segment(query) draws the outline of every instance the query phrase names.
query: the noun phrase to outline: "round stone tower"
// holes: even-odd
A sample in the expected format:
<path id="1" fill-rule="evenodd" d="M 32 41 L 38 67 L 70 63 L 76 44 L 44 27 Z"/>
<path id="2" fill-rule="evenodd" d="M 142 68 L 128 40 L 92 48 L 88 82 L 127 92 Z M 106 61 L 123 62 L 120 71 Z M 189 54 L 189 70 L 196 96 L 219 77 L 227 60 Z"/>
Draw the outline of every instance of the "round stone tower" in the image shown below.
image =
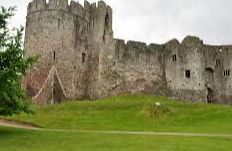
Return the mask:
<path id="1" fill-rule="evenodd" d="M 76 2 L 72 1 L 69 5 L 67 0 L 49 0 L 47 3 L 46 0 L 33 0 L 28 6 L 28 10 L 26 26 L 25 43 L 26 56 L 39 56 L 39 61 L 31 71 L 25 77 L 24 83 L 28 93 L 33 99 L 40 103 L 50 103 L 59 102 L 65 99 L 72 99 L 97 98 L 99 93 L 97 88 L 99 80 L 99 59 L 101 42 L 104 43 L 107 39 L 106 31 L 104 30 L 106 25 L 112 32 L 112 14 L 108 15 L 107 11 L 109 10 L 104 2 L 99 2 L 98 8 L 95 3 L 90 5 L 86 0 L 83 6 Z M 98 37 L 102 35 L 102 38 Z"/>

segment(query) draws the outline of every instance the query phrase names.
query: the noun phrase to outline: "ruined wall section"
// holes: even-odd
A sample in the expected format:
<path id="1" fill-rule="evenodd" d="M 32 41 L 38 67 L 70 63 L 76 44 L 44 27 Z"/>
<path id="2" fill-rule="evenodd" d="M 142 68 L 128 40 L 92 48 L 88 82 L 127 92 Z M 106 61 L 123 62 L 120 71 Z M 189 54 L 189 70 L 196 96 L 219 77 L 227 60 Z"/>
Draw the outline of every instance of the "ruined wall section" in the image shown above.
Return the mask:
<path id="1" fill-rule="evenodd" d="M 215 88 L 215 95 L 213 96 L 217 96 L 216 99 L 218 103 L 226 103 L 231 104 L 232 102 L 232 93 L 231 95 L 232 89 L 232 50 L 232 46 L 223 46 L 221 47 L 216 48 L 216 49 L 217 52 L 219 51 L 221 53 L 217 53 L 216 54 L 215 60 L 214 62 L 216 67 L 215 72 L 214 82 Z M 217 59 L 217 63 L 216 61 Z M 218 97 L 220 98 L 217 98 Z"/>
<path id="2" fill-rule="evenodd" d="M 52 67 L 55 66 L 57 71 L 66 95 L 66 99 L 70 98 L 74 99 L 78 98 L 81 99 L 87 95 L 88 76 L 86 76 L 86 72 L 88 72 L 88 58 L 91 54 L 91 50 L 88 48 L 89 44 L 88 37 L 89 39 L 90 4 L 85 1 L 85 8 L 73 1 L 69 6 L 67 0 L 51 0 L 47 4 L 45 0 L 33 0 L 28 6 L 28 10 L 26 28 L 25 43 L 26 55 L 39 55 L 40 57 L 39 61 L 33 70 L 26 76 L 26 86 L 31 96 L 36 95 L 43 86 Z M 48 103 L 50 100 L 47 100 Z"/>
<path id="3" fill-rule="evenodd" d="M 167 95 L 175 98 L 185 100 L 200 101 L 204 101 L 206 98 L 205 86 L 204 69 L 204 65 L 205 61 L 202 54 L 202 50 L 203 42 L 198 38 L 189 36 L 184 39 L 180 45 L 176 40 L 170 42 L 165 45 L 165 50 L 166 54 L 165 57 L 166 63 L 165 70 L 167 82 L 167 91 L 168 91 Z"/>
<path id="4" fill-rule="evenodd" d="M 107 94 L 110 95 L 115 95 L 123 93 L 130 93 L 134 94 L 141 93 L 156 94 L 163 95 L 165 88 L 165 82 L 163 69 L 164 69 L 164 50 L 162 45 L 151 44 L 148 46 L 144 43 L 132 41 L 128 41 L 126 44 L 123 40 L 115 39 L 115 55 L 114 62 L 112 66 L 113 72 L 107 72 L 105 73 L 111 82 L 111 87 Z"/>
<path id="5" fill-rule="evenodd" d="M 113 72 L 112 67 L 114 55 L 115 48 L 113 47 L 115 46 L 113 38 L 112 19 L 112 9 L 108 6 L 103 1 L 99 1 L 98 4 L 94 3 L 91 6 L 91 21 L 90 25 L 91 33 L 91 44 L 93 47 L 93 52 L 94 52 L 92 56 L 93 57 L 91 65 L 92 71 L 92 77 L 89 92 L 93 95 L 92 98 L 98 98 L 106 96 L 108 96 L 107 93 L 111 86 L 111 82 L 108 77 L 105 73 L 108 72 L 108 73 Z"/>
<path id="6" fill-rule="evenodd" d="M 169 96 L 178 99 L 186 100 L 207 102 L 212 103 L 231 103 L 232 80 L 231 75 L 231 69 L 232 63 L 230 58 L 232 57 L 232 46 L 213 46 L 204 44 L 198 37 L 187 36 L 180 44 L 176 39 L 170 41 L 165 44 L 165 72 L 167 83 L 167 96 Z"/>
<path id="7" fill-rule="evenodd" d="M 213 75 L 212 85 L 208 85 L 208 80 L 209 82 L 211 77 L 209 77 L 206 75 L 206 86 L 210 88 L 213 92 L 213 98 L 212 102 L 216 103 L 220 103 L 231 104 L 232 94 L 231 96 L 232 88 L 232 84 L 231 86 L 232 80 L 231 74 L 232 68 L 232 59 L 231 61 L 232 53 L 232 46 L 216 46 L 204 45 L 204 47 L 203 47 L 206 63 L 206 68 L 211 68 Z"/>

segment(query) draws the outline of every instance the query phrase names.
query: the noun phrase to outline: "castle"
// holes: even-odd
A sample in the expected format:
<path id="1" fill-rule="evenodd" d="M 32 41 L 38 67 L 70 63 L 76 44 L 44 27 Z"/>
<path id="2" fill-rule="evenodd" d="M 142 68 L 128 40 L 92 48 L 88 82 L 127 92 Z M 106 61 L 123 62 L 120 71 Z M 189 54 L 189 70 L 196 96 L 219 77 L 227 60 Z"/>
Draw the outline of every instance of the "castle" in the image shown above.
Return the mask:
<path id="1" fill-rule="evenodd" d="M 94 99 L 126 93 L 138 94 L 140 93 L 161 95 L 183 100 L 230 104 L 232 101 L 232 77 L 231 73 L 232 65 L 232 46 L 213 46 L 204 44 L 198 37 L 187 36 L 180 44 L 176 38 L 164 44 L 153 44 L 147 45 L 141 42 L 129 41 L 126 44 L 123 40 L 113 39 L 112 20 L 112 11 L 111 7 L 106 5 L 103 1 L 99 1 L 98 4 L 85 1 L 83 6 L 73 0 L 69 5 L 68 0 L 40 0 L 34 0 L 28 6 L 25 40 L 26 56 L 39 55 L 40 59 L 33 69 L 27 74 L 23 82 L 29 95 L 36 101 L 41 104 L 50 103 L 58 103 L 62 101 L 73 99 Z"/>

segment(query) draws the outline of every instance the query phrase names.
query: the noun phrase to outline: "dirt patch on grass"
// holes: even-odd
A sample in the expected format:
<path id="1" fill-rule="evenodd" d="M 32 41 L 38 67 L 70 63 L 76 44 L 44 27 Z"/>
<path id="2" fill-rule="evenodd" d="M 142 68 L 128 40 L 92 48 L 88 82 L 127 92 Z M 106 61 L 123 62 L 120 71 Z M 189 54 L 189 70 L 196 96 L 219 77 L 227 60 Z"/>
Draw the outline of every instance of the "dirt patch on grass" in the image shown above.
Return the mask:
<path id="1" fill-rule="evenodd" d="M 0 118 L 0 126 L 5 126 L 18 128 L 31 129 L 37 129 L 42 127 L 39 127 L 39 126 L 32 123 L 30 123 L 18 121 L 13 120 L 5 119 Z"/>

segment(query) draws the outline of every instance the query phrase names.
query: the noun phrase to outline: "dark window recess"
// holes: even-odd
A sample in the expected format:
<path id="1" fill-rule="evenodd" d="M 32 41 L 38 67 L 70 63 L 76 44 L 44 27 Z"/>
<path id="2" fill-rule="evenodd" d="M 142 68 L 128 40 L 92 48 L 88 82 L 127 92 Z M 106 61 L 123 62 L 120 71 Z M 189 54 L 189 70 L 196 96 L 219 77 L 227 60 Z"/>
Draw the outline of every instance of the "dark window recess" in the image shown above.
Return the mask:
<path id="1" fill-rule="evenodd" d="M 208 95 L 207 93 L 207 103 L 213 103 L 214 101 L 214 97 L 213 90 L 209 88 L 207 88 L 208 93 L 207 91 Z"/>
<path id="2" fill-rule="evenodd" d="M 177 60 L 177 56 L 175 55 L 172 56 L 173 62 L 176 62 Z"/>
<path id="3" fill-rule="evenodd" d="M 107 31 L 110 29 L 109 19 L 109 15 L 107 14 L 106 13 L 105 20 L 105 25 L 103 37 L 103 40 L 105 43 Z"/>
<path id="4" fill-rule="evenodd" d="M 84 64 L 85 63 L 86 55 L 85 53 L 82 53 L 82 64 Z"/>
<path id="5" fill-rule="evenodd" d="M 192 77 L 191 76 L 191 74 L 190 70 L 186 70 L 185 72 L 185 76 L 188 78 Z"/>
<path id="6" fill-rule="evenodd" d="M 61 20 L 59 18 L 58 20 L 58 28 L 60 28 L 60 24 Z"/>
<path id="7" fill-rule="evenodd" d="M 53 57 L 54 62 L 56 59 L 56 52 L 54 50 Z"/>
<path id="8" fill-rule="evenodd" d="M 230 76 L 230 70 L 224 70 L 224 75 L 225 77 L 228 76 L 226 77 Z"/>
<path id="9" fill-rule="evenodd" d="M 105 26 L 107 30 L 110 28 L 109 25 L 109 16 L 110 15 L 106 14 L 105 19 Z"/>
<path id="10" fill-rule="evenodd" d="M 217 59 L 216 61 L 216 65 L 217 67 L 221 65 L 221 63 L 220 59 Z"/>

